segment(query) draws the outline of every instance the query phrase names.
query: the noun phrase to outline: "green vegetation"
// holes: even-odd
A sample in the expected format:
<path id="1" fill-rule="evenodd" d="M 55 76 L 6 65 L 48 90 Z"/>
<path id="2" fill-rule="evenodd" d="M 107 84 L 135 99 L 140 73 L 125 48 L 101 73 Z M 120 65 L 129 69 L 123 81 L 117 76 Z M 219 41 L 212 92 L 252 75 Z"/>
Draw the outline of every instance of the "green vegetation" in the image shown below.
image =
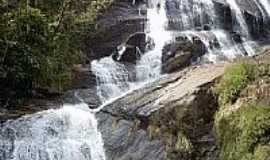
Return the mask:
<path id="1" fill-rule="evenodd" d="M 218 158 L 220 160 L 267 160 L 270 156 L 270 103 L 269 99 L 270 85 L 269 76 L 270 78 L 270 69 L 269 60 L 267 60 L 267 55 L 266 58 L 260 58 L 256 60 L 242 60 L 230 66 L 228 66 L 223 77 L 217 86 L 216 89 L 220 95 L 219 99 L 220 105 L 219 111 L 216 113 L 215 120 L 215 127 L 217 135 L 219 151 Z M 239 103 L 233 103 L 237 101 Z"/>
<path id="2" fill-rule="evenodd" d="M 216 90 L 219 94 L 219 101 L 220 105 L 225 105 L 225 104 L 234 102 L 238 97 L 241 91 L 246 87 L 248 83 L 252 81 L 257 77 L 258 73 L 258 69 L 257 65 L 254 61 L 250 60 L 242 60 L 234 64 L 227 66 L 225 73 L 220 82 L 216 87 Z"/>
<path id="3" fill-rule="evenodd" d="M 242 106 L 238 110 L 227 116 L 224 116 L 218 120 L 217 126 L 217 132 L 219 140 L 220 151 L 219 158 L 221 160 L 265 160 L 270 157 L 270 135 L 269 137 L 270 129 L 270 106 L 265 106 L 257 104 L 250 104 Z"/>
<path id="4" fill-rule="evenodd" d="M 71 75 L 71 69 L 73 64 L 81 62 L 82 53 L 85 47 L 85 40 L 95 36 L 97 31 L 95 25 L 95 21 L 98 15 L 111 4 L 112 0 L 63 0 L 24 0 L 20 1 L 16 0 L 12 1 L 0 0 L 0 83 L 1 92 L 0 97 L 1 103 L 6 104 L 8 99 L 18 99 L 22 97 L 26 97 L 31 95 L 34 89 L 40 88 L 48 90 L 61 91 L 66 87 L 69 82 Z"/>

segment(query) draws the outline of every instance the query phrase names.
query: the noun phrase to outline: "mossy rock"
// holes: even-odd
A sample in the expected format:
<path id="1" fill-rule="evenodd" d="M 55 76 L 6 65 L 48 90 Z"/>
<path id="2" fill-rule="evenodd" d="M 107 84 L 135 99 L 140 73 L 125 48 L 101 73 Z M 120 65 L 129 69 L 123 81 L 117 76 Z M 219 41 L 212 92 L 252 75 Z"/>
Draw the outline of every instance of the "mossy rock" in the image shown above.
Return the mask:
<path id="1" fill-rule="evenodd" d="M 220 160 L 267 160 L 270 156 L 270 110 L 270 106 L 266 106 L 258 104 L 245 104 L 235 111 L 232 111 L 231 114 L 223 115 L 220 113 L 217 114 L 216 119 L 216 125 L 215 123 L 218 138 L 219 142 L 219 150 L 220 148 L 219 157 Z"/>
<path id="2" fill-rule="evenodd" d="M 166 155 L 166 160 L 176 160 L 180 159 L 187 160 L 201 159 L 205 159 L 203 151 L 210 152 L 208 148 L 211 148 L 212 143 L 207 140 L 200 144 L 200 140 L 204 137 L 208 137 L 212 132 L 212 125 L 214 114 L 216 111 L 217 101 L 212 93 L 209 89 L 209 85 L 208 87 L 202 88 L 192 95 L 190 95 L 184 100 L 175 101 L 165 105 L 167 106 L 159 110 L 150 116 L 149 119 L 147 131 L 150 139 L 161 139 L 164 144 Z"/>
<path id="3" fill-rule="evenodd" d="M 259 72 L 257 64 L 254 60 L 243 59 L 233 64 L 230 64 L 226 67 L 225 72 L 222 78 L 218 84 L 217 84 L 215 89 L 219 95 L 219 102 L 220 106 L 223 106 L 227 104 L 230 104 L 236 101 L 239 96 L 241 92 L 250 82 L 254 81 L 256 77 L 257 77 Z"/>

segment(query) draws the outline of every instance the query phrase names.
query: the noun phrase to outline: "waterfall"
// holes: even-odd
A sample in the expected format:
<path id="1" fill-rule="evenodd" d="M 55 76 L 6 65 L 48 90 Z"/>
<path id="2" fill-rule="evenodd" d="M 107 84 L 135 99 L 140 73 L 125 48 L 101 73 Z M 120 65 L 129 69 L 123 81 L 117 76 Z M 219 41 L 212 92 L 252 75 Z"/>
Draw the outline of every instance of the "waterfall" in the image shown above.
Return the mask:
<path id="1" fill-rule="evenodd" d="M 247 23 L 246 22 L 241 10 L 235 0 L 226 0 L 227 2 L 230 6 L 230 7 L 234 12 L 237 23 L 239 23 L 239 26 L 240 28 L 236 30 L 239 30 L 241 34 L 242 33 L 245 37 L 241 37 L 243 41 L 248 41 L 250 40 L 250 36 Z M 244 47 L 248 55 L 254 55 L 255 53 L 251 46 L 250 48 L 249 42 L 245 42 L 247 43 L 243 43 L 243 47 Z"/>
<path id="2" fill-rule="evenodd" d="M 242 55 L 246 52 L 250 55 L 254 54 L 254 47 L 256 44 L 252 40 L 246 20 L 236 0 L 225 0 L 228 4 L 232 11 L 235 22 L 233 31 L 239 31 L 242 42 L 236 43 L 233 39 L 231 33 L 220 26 L 219 22 L 219 18 L 215 12 L 214 4 L 212 0 L 176 0 L 174 11 L 170 10 L 170 0 L 150 0 L 147 12 L 148 24 L 146 30 L 146 37 L 151 38 L 154 42 L 154 48 L 142 54 L 140 58 L 133 64 L 123 63 L 115 60 L 112 55 L 91 62 L 91 70 L 95 74 L 97 82 L 97 93 L 104 104 L 95 110 L 90 110 L 86 104 L 82 103 L 74 105 L 65 105 L 58 109 L 53 109 L 25 116 L 14 120 L 10 120 L 2 124 L 0 128 L 0 160 L 106 160 L 103 144 L 102 136 L 98 129 L 95 114 L 107 103 L 133 90 L 141 87 L 149 82 L 157 79 L 161 77 L 162 55 L 162 51 L 165 44 L 169 42 L 173 41 L 177 34 L 182 34 L 191 40 L 194 36 L 200 39 L 205 46 L 207 51 L 206 55 L 202 58 L 212 62 L 217 62 L 224 59 L 231 59 Z M 270 4 L 268 0 L 254 0 L 261 12 L 266 12 L 270 17 Z M 125 52 L 126 48 L 124 45 L 119 52 L 120 57 Z M 177 29 L 169 29 L 171 23 L 177 24 Z M 210 28 L 204 29 L 205 25 L 209 25 Z M 218 42 L 217 46 L 213 45 L 213 42 Z M 135 5 L 135 0 L 131 1 Z"/>
<path id="3" fill-rule="evenodd" d="M 141 58 L 134 64 L 129 65 L 116 61 L 110 56 L 92 62 L 92 71 L 96 74 L 98 87 L 97 88 L 99 95 L 104 102 L 109 99 L 114 98 L 122 94 L 155 79 L 159 78 L 162 64 L 162 49 L 167 42 L 172 42 L 176 34 L 180 33 L 190 38 L 191 36 L 199 38 L 206 47 L 207 53 L 202 59 L 206 59 L 206 61 L 215 62 L 222 60 L 230 59 L 248 54 L 249 55 L 255 55 L 254 47 L 258 44 L 252 40 L 246 20 L 239 5 L 236 0 L 225 0 L 232 12 L 233 24 L 233 31 L 240 36 L 241 42 L 235 42 L 230 31 L 225 30 L 220 23 L 213 0 L 149 0 L 148 3 L 147 15 L 148 23 L 146 30 L 147 37 L 152 39 L 154 43 L 154 49 L 142 54 Z M 260 13 L 264 10 L 269 10 L 269 3 L 265 0 L 260 0 L 255 3 Z M 119 52 L 120 57 L 125 52 L 125 45 Z M 170 28 L 172 24 L 177 25 L 177 30 Z M 213 43 L 219 44 L 214 47 Z"/>
<path id="4" fill-rule="evenodd" d="M 32 115 L 27 115 L 15 120 L 10 120 L 4 123 L 0 129 L 0 159 L 3 160 L 105 160 L 105 154 L 103 148 L 103 143 L 101 135 L 97 128 L 97 122 L 94 113 L 92 113 L 87 104 L 81 103 L 83 104 L 71 105 L 65 105 L 59 109 L 43 111 Z"/>
<path id="5" fill-rule="evenodd" d="M 165 0 L 159 1 L 149 1 L 149 6 L 152 6 L 147 9 L 147 17 L 149 21 L 146 29 L 147 34 L 147 38 L 150 38 L 155 42 L 154 49 L 142 55 L 142 57 L 134 64 L 130 64 L 118 62 L 113 59 L 112 56 L 101 58 L 103 59 L 93 61 L 91 64 L 91 68 L 92 72 L 96 75 L 97 83 L 97 88 L 98 94 L 101 99 L 104 103 L 109 100 L 121 96 L 127 92 L 141 87 L 143 85 L 160 77 L 161 67 L 161 63 L 162 49 L 166 42 L 172 39 L 171 32 L 167 31 L 166 28 L 167 18 L 165 10 Z M 119 50 L 119 55 L 123 55 L 123 49 Z"/>
<path id="6" fill-rule="evenodd" d="M 259 0 L 258 1 L 260 4 L 261 2 L 262 7 L 263 5 L 265 10 L 267 13 L 269 17 L 270 15 L 270 2 L 267 0 Z M 256 2 L 257 0 L 255 0 Z"/>
<path id="7" fill-rule="evenodd" d="M 239 23 L 239 28 L 237 30 L 241 32 L 244 36 L 250 37 L 249 31 L 248 30 L 248 26 L 244 18 L 241 10 L 235 0 L 226 0 L 226 1 L 229 5 L 235 15 L 236 21 L 238 23 Z M 238 27 L 238 26 L 235 25 L 235 27 Z"/>
<path id="8" fill-rule="evenodd" d="M 149 19 L 149 23 L 147 31 L 147 36 L 152 38 L 155 44 L 155 48 L 152 50 L 144 54 L 138 62 L 136 66 L 136 75 L 137 81 L 147 81 L 152 80 L 159 77 L 160 76 L 161 68 L 161 64 L 162 50 L 166 42 L 170 41 L 172 38 L 172 33 L 166 30 L 167 18 L 166 12 L 164 6 L 165 8 L 165 2 L 166 1 L 163 0 L 159 1 L 149 1 L 151 8 L 148 9 L 147 14 L 147 18 Z"/>
<path id="9" fill-rule="evenodd" d="M 112 98 L 114 98 L 129 90 L 129 89 L 133 87 L 133 83 L 131 83 L 130 78 L 130 74 L 125 65 L 121 63 L 114 60 L 113 60 L 112 56 L 108 56 L 110 57 L 106 57 L 99 60 L 94 60 L 91 65 L 91 69 L 94 74 L 96 75 L 97 79 L 97 93 L 103 103 Z"/>
<path id="10" fill-rule="evenodd" d="M 238 47 L 236 43 L 231 40 L 229 35 L 223 30 L 214 30 L 213 33 L 215 36 L 220 45 L 220 49 L 223 54 L 223 56 L 227 58 L 227 59 L 231 59 L 236 58 L 236 57 L 241 55 L 242 53 Z"/>
<path id="11" fill-rule="evenodd" d="M 178 9 L 170 13 L 168 13 L 168 15 L 173 23 L 179 23 L 179 27 L 183 30 L 190 30 L 202 25 L 207 24 L 212 24 L 216 22 L 215 12 L 214 7 L 212 0 L 196 0 L 192 1 L 188 0 L 178 0 L 176 6 L 174 7 Z M 179 17 L 175 17 L 174 13 L 179 15 Z M 169 0 L 165 2 L 169 3 Z"/>

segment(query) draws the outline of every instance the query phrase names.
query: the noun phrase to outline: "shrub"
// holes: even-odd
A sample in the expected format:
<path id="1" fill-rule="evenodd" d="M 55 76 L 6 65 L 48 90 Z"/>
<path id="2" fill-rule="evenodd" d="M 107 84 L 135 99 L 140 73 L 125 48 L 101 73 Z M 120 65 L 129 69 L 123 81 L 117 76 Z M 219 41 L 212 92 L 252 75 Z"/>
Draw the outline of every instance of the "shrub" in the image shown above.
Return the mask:
<path id="1" fill-rule="evenodd" d="M 243 106 L 236 111 L 228 115 L 220 117 L 216 122 L 216 127 L 219 143 L 219 151 L 220 149 L 219 158 L 221 160 L 265 160 L 270 157 L 270 139 L 269 135 L 270 131 L 270 107 L 257 104 L 248 104 Z"/>
<path id="2" fill-rule="evenodd" d="M 242 89 L 244 89 L 250 81 L 254 80 L 258 74 L 257 69 L 258 68 L 255 62 L 251 60 L 242 60 L 238 62 L 228 66 L 227 67 L 223 76 L 221 80 L 217 85 L 215 89 L 218 92 L 219 96 L 219 102 L 221 106 L 227 104 L 227 103 L 231 103 L 235 101 L 239 95 Z"/>
<path id="3" fill-rule="evenodd" d="M 33 90 L 39 88 L 52 90 L 61 92 L 68 85 L 71 75 L 71 69 L 74 63 L 80 63 L 82 50 L 86 47 L 82 45 L 86 35 L 91 38 L 90 35 L 95 33 L 94 22 L 98 13 L 110 5 L 111 1 L 107 0 L 100 0 L 94 1 L 80 0 L 76 1 L 72 0 L 52 0 L 54 1 L 39 0 L 31 1 L 27 0 L 17 1 L 18 0 L 10 1 L 2 0 L 0 3 L 0 86 L 0 101 L 7 99 L 16 99 L 20 97 L 25 97 L 30 96 Z"/>

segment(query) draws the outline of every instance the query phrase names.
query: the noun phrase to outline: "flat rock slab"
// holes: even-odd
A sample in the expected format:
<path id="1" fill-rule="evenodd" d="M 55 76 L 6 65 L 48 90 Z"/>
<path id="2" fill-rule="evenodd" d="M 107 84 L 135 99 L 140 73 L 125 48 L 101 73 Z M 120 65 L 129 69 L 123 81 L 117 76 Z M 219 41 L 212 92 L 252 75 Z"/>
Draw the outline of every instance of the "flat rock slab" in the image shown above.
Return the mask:
<path id="1" fill-rule="evenodd" d="M 218 64 L 216 65 L 211 64 L 207 65 L 197 66 L 187 68 L 183 71 L 167 75 L 156 81 L 130 93 L 106 106 L 96 115 L 99 123 L 99 129 L 102 135 L 104 143 L 104 147 L 106 152 L 106 159 L 109 160 L 117 159 L 122 160 L 137 160 L 141 159 L 154 160 L 164 160 L 166 156 L 166 147 L 163 140 L 159 138 L 150 139 L 148 130 L 150 119 L 154 120 L 154 123 L 161 123 L 166 125 L 166 118 L 170 113 L 167 108 L 173 112 L 174 112 L 174 108 L 179 108 L 180 105 L 188 103 L 187 107 L 182 107 L 183 114 L 187 116 L 187 120 L 182 123 L 189 123 L 189 118 L 201 119 L 203 117 L 211 117 L 211 115 L 215 110 L 213 103 L 210 96 L 203 93 L 197 93 L 200 89 L 206 85 L 207 87 L 223 74 L 224 70 L 224 64 Z M 208 136 L 211 137 L 211 125 L 206 122 L 197 128 L 198 132 L 195 137 L 189 137 L 198 141 Z M 211 148 L 213 144 L 209 145 L 208 141 L 204 143 Z M 198 116 L 191 117 L 196 112 Z M 172 119 L 174 119 L 174 115 L 171 115 Z M 199 97 L 199 101 L 195 99 Z M 194 127 L 192 124 L 190 127 Z M 205 105 L 205 103 L 210 105 Z M 160 120 L 155 120 L 156 118 Z"/>
<path id="2" fill-rule="evenodd" d="M 102 111 L 113 115 L 126 117 L 128 119 L 136 118 L 141 117 L 141 118 L 148 117 L 152 113 L 164 107 L 170 103 L 183 99 L 183 100 L 190 95 L 198 90 L 202 86 L 212 82 L 223 74 L 224 70 L 224 64 L 218 64 L 216 65 L 205 65 L 188 68 L 180 72 L 168 75 L 160 80 L 151 84 L 151 85 L 144 87 L 129 94 L 104 107 Z"/>

